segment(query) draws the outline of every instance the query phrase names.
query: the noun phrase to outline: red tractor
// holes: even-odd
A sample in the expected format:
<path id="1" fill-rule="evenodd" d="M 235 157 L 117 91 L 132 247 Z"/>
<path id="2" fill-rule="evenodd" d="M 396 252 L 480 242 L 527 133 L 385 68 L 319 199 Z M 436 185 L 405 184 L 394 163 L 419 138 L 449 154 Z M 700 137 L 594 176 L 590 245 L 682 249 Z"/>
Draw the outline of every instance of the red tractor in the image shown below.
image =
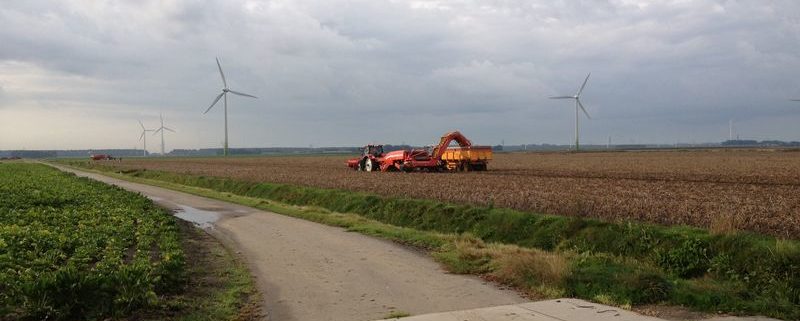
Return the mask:
<path id="1" fill-rule="evenodd" d="M 97 161 L 98 160 L 114 160 L 114 156 L 113 158 L 110 154 L 92 154 L 91 156 L 90 154 L 90 159 L 93 160 Z"/>
<path id="2" fill-rule="evenodd" d="M 401 171 L 410 172 L 415 170 L 434 171 L 486 171 L 488 161 L 492 159 L 492 151 L 490 146 L 473 146 L 471 142 L 457 130 L 442 136 L 438 145 L 427 149 L 400 150 L 384 153 L 382 145 L 369 145 L 365 146 L 360 157 L 348 160 L 347 166 L 355 170 L 364 171 Z M 457 142 L 460 147 L 448 147 L 453 141 Z"/>

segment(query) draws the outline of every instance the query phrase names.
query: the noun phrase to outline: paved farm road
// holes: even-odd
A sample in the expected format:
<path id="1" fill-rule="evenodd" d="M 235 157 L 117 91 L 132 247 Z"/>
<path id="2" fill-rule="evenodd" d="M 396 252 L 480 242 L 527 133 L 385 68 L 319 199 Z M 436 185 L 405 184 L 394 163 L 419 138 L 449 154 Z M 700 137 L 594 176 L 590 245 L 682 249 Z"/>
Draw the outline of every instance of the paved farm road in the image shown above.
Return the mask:
<path id="1" fill-rule="evenodd" d="M 383 319 L 392 311 L 400 311 L 416 315 L 427 313 L 513 304 L 527 301 L 512 291 L 499 289 L 475 277 L 448 274 L 427 256 L 393 243 L 332 227 L 247 207 L 152 186 L 133 183 L 96 174 L 63 168 L 61 169 L 140 193 L 171 209 L 191 212 L 197 209 L 214 213 L 199 213 L 210 215 L 219 214 L 219 220 L 211 224 L 217 235 L 230 241 L 245 257 L 264 297 L 264 306 L 270 320 L 345 320 L 350 321 Z"/>

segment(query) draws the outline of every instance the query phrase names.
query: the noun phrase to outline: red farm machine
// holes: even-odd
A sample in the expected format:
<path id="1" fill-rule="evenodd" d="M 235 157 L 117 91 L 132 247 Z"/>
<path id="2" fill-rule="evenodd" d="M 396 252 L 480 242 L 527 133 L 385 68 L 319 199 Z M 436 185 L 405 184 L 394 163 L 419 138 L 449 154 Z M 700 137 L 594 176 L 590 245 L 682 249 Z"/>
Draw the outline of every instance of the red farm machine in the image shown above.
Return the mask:
<path id="1" fill-rule="evenodd" d="M 114 160 L 115 158 L 109 154 L 92 154 L 91 156 L 90 154 L 90 159 L 93 160 L 97 161 L 98 160 Z"/>
<path id="2" fill-rule="evenodd" d="M 347 160 L 347 166 L 355 170 L 364 171 L 402 171 L 409 172 L 417 170 L 422 171 L 486 171 L 488 162 L 492 159 L 492 149 L 488 146 L 473 146 L 471 142 L 457 130 L 442 136 L 438 145 L 424 149 L 400 150 L 384 153 L 382 145 L 368 145 L 363 148 L 361 157 Z M 457 147 L 449 147 L 454 140 L 459 146 Z"/>

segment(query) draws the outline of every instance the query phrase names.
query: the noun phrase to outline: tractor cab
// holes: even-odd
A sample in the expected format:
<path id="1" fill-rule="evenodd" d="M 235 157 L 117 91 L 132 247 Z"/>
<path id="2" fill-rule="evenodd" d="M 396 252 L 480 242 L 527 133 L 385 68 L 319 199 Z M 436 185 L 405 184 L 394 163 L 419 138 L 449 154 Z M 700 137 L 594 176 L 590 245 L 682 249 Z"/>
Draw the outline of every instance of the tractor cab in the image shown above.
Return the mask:
<path id="1" fill-rule="evenodd" d="M 362 152 L 362 156 L 365 156 L 382 157 L 384 153 L 382 145 L 369 145 L 365 146 Z"/>

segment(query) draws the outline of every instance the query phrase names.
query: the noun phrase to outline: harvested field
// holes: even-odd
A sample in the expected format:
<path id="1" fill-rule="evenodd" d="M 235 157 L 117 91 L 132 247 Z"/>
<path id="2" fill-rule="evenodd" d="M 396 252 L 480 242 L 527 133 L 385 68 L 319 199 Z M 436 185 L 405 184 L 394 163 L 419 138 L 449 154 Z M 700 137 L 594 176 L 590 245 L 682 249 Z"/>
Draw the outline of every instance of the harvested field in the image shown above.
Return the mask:
<path id="1" fill-rule="evenodd" d="M 716 231 L 748 230 L 795 239 L 800 235 L 800 152 L 783 150 L 705 150 L 697 151 L 600 152 L 575 154 L 557 153 L 496 154 L 488 172 L 454 173 L 369 173 L 352 171 L 343 164 L 348 156 L 312 156 L 233 158 L 126 159 L 122 162 L 106 163 L 121 169 L 149 169 L 201 175 L 229 177 L 249 181 L 260 181 L 368 192 L 382 195 L 432 199 L 449 202 L 512 208 L 543 213 L 600 218 L 608 220 L 633 220 L 664 224 L 683 224 L 709 228 Z"/>

